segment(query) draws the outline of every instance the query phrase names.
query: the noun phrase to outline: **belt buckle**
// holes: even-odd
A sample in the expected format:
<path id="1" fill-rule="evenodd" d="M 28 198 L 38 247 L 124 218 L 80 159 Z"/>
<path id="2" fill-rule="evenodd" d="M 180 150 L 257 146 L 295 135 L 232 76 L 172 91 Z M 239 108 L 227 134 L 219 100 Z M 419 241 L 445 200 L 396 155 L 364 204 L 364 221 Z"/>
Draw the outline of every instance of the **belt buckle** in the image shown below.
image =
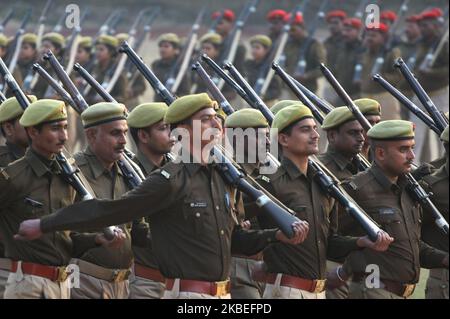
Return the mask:
<path id="1" fill-rule="evenodd" d="M 128 277 L 130 274 L 130 270 L 128 269 L 123 269 L 121 270 L 114 270 L 113 277 L 112 281 L 115 282 L 121 282 L 128 279 Z"/>
<path id="2" fill-rule="evenodd" d="M 226 281 L 217 282 L 215 283 L 216 287 L 216 291 L 215 296 L 224 296 L 228 294 L 229 293 L 228 290 L 229 281 L 228 280 Z"/>
<path id="3" fill-rule="evenodd" d="M 317 280 L 319 279 L 315 280 L 314 279 L 315 287 L 313 292 L 315 293 L 319 293 L 323 292 L 325 288 L 326 280 Z"/>
<path id="4" fill-rule="evenodd" d="M 67 272 L 67 267 L 63 266 L 65 267 L 58 267 L 56 268 L 58 273 L 57 272 L 57 277 L 56 281 L 58 282 L 62 282 L 66 281 L 69 275 L 68 270 Z"/>
<path id="5" fill-rule="evenodd" d="M 408 284 L 404 285 L 404 290 L 402 296 L 402 297 L 407 298 L 411 296 L 414 292 L 416 285 L 414 284 Z"/>

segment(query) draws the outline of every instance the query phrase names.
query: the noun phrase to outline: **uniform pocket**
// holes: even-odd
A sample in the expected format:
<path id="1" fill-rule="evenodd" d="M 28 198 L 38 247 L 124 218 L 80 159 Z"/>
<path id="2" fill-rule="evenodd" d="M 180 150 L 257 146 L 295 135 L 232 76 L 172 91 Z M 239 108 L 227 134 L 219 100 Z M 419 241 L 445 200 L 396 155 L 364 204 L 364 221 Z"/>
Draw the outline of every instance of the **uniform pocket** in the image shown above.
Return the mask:
<path id="1" fill-rule="evenodd" d="M 376 222 L 380 224 L 383 229 L 391 236 L 397 240 L 408 239 L 408 235 L 405 228 L 402 214 L 398 209 L 391 207 L 377 207 L 370 210 L 370 214 Z"/>
<path id="2" fill-rule="evenodd" d="M 207 210 L 208 208 L 208 203 L 202 200 L 198 200 L 186 199 L 183 205 L 183 215 L 188 228 L 189 226 L 197 236 L 201 235 L 204 229 L 204 221 L 208 214 Z"/>

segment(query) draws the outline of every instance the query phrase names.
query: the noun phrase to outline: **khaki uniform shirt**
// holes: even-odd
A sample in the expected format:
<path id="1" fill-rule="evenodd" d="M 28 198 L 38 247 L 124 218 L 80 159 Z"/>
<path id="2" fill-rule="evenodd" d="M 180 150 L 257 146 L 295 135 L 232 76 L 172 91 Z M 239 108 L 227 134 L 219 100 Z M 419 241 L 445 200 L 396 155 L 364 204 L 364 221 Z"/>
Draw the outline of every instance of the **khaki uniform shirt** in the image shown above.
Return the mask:
<path id="1" fill-rule="evenodd" d="M 379 266 L 381 279 L 389 280 L 404 283 L 417 283 L 419 279 L 420 267 L 431 268 L 441 268 L 445 253 L 429 246 L 421 240 L 421 230 L 422 216 L 420 207 L 410 196 L 405 188 L 406 184 L 404 178 L 400 178 L 397 184 L 392 184 L 378 165 L 374 164 L 370 169 L 355 176 L 343 184 L 347 191 L 357 202 L 394 240 L 386 252 L 378 252 L 368 249 L 364 249 L 354 252 L 347 257 L 344 268 L 347 274 L 356 273 L 364 273 L 367 265 L 374 264 Z M 361 234 L 360 228 L 356 224 L 352 229 L 357 233 Z"/>
<path id="2" fill-rule="evenodd" d="M 89 147 L 85 150 L 74 155 L 77 165 L 91 186 L 97 198 L 108 199 L 116 199 L 123 195 L 128 189 L 124 176 L 116 163 L 111 171 L 106 170 Z M 125 269 L 131 266 L 133 257 L 131 247 L 131 238 L 129 228 L 125 225 L 120 226 L 126 235 L 126 239 L 120 247 L 115 248 L 104 246 L 99 246 L 86 251 L 81 257 L 82 260 L 107 268 L 114 269 Z M 98 232 L 102 229 L 96 229 Z"/>
<path id="3" fill-rule="evenodd" d="M 56 266 L 67 265 L 71 257 L 80 255 L 87 249 L 95 246 L 95 234 L 77 234 L 66 231 L 49 232 L 37 240 L 29 241 L 20 241 L 12 239 L 19 229 L 20 223 L 25 220 L 39 218 L 53 214 L 56 210 L 70 205 L 76 201 L 76 191 L 64 181 L 61 175 L 61 169 L 56 161 L 44 160 L 32 150 L 28 149 L 24 157 L 5 168 L 0 173 L 0 232 L 3 237 L 5 248 L 5 256 L 13 260 Z"/>
<path id="4" fill-rule="evenodd" d="M 269 273 L 281 273 L 308 279 L 326 279 L 326 264 L 327 256 L 338 258 L 346 255 L 356 248 L 356 238 L 337 236 L 337 212 L 334 200 L 323 193 L 318 185 L 313 179 L 311 168 L 305 176 L 288 158 L 283 158 L 281 165 L 277 172 L 273 175 L 261 177 L 258 179 L 267 190 L 295 212 L 298 218 L 309 222 L 309 232 L 305 241 L 298 245 L 288 245 L 280 243 L 269 246 L 264 252 L 264 260 Z M 271 221 L 266 219 L 262 215 L 259 219 L 261 227 L 267 228 L 273 226 Z"/>
<path id="5" fill-rule="evenodd" d="M 41 228 L 46 232 L 58 229 L 101 227 L 112 224 L 118 224 L 148 215 L 153 241 L 153 247 L 162 274 L 167 278 L 177 278 L 208 281 L 221 281 L 229 278 L 230 270 L 231 252 L 253 255 L 275 240 L 276 230 L 260 231 L 245 231 L 236 227 L 237 220 L 230 207 L 230 195 L 224 182 L 212 165 L 203 166 L 197 163 L 169 163 L 163 168 L 154 172 L 137 188 L 127 193 L 120 200 L 93 200 L 81 203 L 60 211 L 56 216 L 42 219 Z"/>

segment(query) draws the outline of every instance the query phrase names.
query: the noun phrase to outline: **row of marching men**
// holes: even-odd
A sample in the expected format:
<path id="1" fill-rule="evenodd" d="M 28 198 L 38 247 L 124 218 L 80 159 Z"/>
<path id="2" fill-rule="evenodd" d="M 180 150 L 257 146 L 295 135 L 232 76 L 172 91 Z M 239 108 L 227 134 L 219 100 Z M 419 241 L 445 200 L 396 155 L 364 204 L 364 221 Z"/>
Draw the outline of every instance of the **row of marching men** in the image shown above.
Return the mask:
<path id="1" fill-rule="evenodd" d="M 391 83 L 396 83 L 398 88 L 408 97 L 417 102 L 408 86 L 401 78 L 393 66 L 396 59 L 401 56 L 408 64 L 440 110 L 448 112 L 448 44 L 443 33 L 443 11 L 437 7 L 405 17 L 404 29 L 401 34 L 397 30 L 401 18 L 391 11 L 381 11 L 379 26 L 365 26 L 360 19 L 349 16 L 343 10 L 334 10 L 327 13 L 325 18 L 330 34 L 322 43 L 307 32 L 312 32 L 301 13 L 294 16 L 283 10 L 277 9 L 267 13 L 268 35 L 260 34 L 249 38 L 251 58 L 247 59 L 247 47 L 242 44 L 238 45 L 234 62 L 236 68 L 244 74 L 250 84 L 254 87 L 272 57 L 286 24 L 291 24 L 283 57 L 286 70 L 310 90 L 318 91 L 320 74 L 319 63 L 327 63 L 343 86 L 353 98 L 370 97 L 389 107 L 383 116 L 384 119 L 407 119 L 417 122 L 419 134 L 417 150 L 419 160 L 430 161 L 443 149 L 437 139 L 429 135 L 427 130 L 415 116 L 402 109 L 397 101 L 379 85 L 372 80 L 374 72 L 380 74 Z M 25 34 L 14 75 L 25 91 L 38 97 L 55 97 L 55 92 L 49 89 L 46 82 L 33 75 L 32 64 L 38 61 L 52 74 L 42 57 L 49 49 L 61 60 L 64 55 L 66 39 L 58 33 L 52 32 L 43 36 L 40 48 L 36 48 L 37 36 L 33 34 Z M 79 63 L 104 85 L 110 80 L 117 66 L 118 46 L 129 37 L 124 33 L 114 36 L 106 35 L 98 37 L 93 44 L 92 37 L 81 37 L 75 61 Z M 211 19 L 219 19 L 214 33 L 208 33 L 201 37 L 198 45 L 200 54 L 206 54 L 219 63 L 225 46 L 230 40 L 236 18 L 234 11 L 226 9 L 212 14 Z M 183 39 L 172 32 L 158 37 L 159 58 L 152 62 L 152 70 L 164 83 L 173 71 L 184 45 Z M 128 105 L 137 105 L 147 87 L 142 76 L 132 76 L 128 73 L 120 76 L 110 92 L 115 99 Z M 180 96 L 204 91 L 203 81 L 187 71 L 175 93 Z M 291 95 L 275 77 L 262 97 L 269 106 Z M 74 74 L 72 76 L 90 104 L 100 101 L 100 97 Z M 323 91 L 323 97 L 335 106 L 342 103 L 330 87 L 326 85 Z M 237 107 L 242 104 L 231 87 L 224 85 L 223 92 L 228 100 L 234 101 Z M 8 48 L 8 39 L 0 34 L 0 56 L 4 56 Z M 304 51 L 305 65 L 302 75 L 298 71 L 299 53 Z M 429 56 L 438 45 L 440 49 L 430 64 Z M 197 59 L 197 54 L 192 58 Z"/>
<path id="2" fill-rule="evenodd" d="M 408 191 L 406 175 L 413 169 L 415 131 L 413 123 L 401 120 L 382 120 L 382 107 L 376 100 L 364 98 L 354 101 L 360 111 L 373 126 L 367 133 L 347 107 L 336 108 L 325 117 L 322 126 L 329 144 L 327 151 L 318 158 L 341 182 L 346 191 L 382 228 L 372 239 L 320 185 L 315 176 L 314 156 L 318 154 L 318 128 L 310 109 L 298 101 L 283 100 L 272 107 L 275 114 L 271 127 L 279 131 L 276 142 L 281 154 L 281 163 L 275 172 L 263 173 L 261 164 L 265 159 L 258 157 L 256 162 L 245 161 L 256 148 L 247 140 L 242 168 L 268 191 L 294 212 L 299 219 L 292 224 L 293 235 L 290 239 L 277 228 L 278 224 L 258 212 L 264 205 L 254 202 L 225 182 L 204 150 L 214 141 L 223 137 L 224 130 L 241 129 L 270 130 L 268 121 L 259 110 L 242 109 L 226 117 L 206 93 L 178 97 L 169 107 L 164 103 L 148 103 L 137 106 L 128 115 L 124 104 L 100 102 L 89 107 L 81 116 L 88 147 L 68 159 L 81 170 L 81 178 L 97 199 L 83 201 L 63 177 L 58 156 L 68 139 L 66 106 L 61 100 L 29 98 L 31 103 L 24 112 L 16 98 L 8 98 L 0 107 L 0 120 L 7 143 L 2 149 L 0 232 L 2 239 L 1 275 L 5 298 L 259 298 L 321 299 L 326 298 L 406 298 L 411 296 L 419 279 L 421 267 L 432 269 L 427 284 L 427 298 L 448 298 L 448 238 L 437 229 L 433 219 Z M 447 152 L 425 172 L 419 171 L 423 187 L 432 193 L 432 199 L 448 221 L 448 126 L 440 137 Z M 130 190 L 119 164 L 124 155 L 128 129 L 137 145 L 136 163 L 148 177 L 139 187 Z M 176 128 L 189 132 L 178 140 L 190 155 L 176 162 L 169 153 L 176 142 L 170 131 Z M 361 172 L 358 155 L 369 149 L 374 164 Z M 112 239 L 105 236 L 100 229 L 111 224 L 117 225 Z M 217 133 L 209 138 L 198 138 L 213 128 Z M 380 284 L 373 284 L 374 270 Z"/>

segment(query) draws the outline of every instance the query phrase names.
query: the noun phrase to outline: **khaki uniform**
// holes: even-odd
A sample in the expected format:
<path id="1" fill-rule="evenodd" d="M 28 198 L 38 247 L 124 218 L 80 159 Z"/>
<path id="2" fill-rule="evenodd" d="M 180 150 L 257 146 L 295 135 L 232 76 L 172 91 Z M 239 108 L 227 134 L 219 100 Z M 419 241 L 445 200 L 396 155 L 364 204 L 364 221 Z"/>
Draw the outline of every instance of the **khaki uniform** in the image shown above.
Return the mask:
<path id="1" fill-rule="evenodd" d="M 130 299 L 160 299 L 164 296 L 165 284 L 164 277 L 160 274 L 156 257 L 153 251 L 152 238 L 148 227 L 144 228 L 133 225 L 132 234 L 132 246 L 134 257 L 135 271 L 130 281 Z M 145 177 L 158 168 L 153 163 L 149 161 L 141 151 L 138 151 L 135 160 L 145 175 Z M 138 268 L 145 270 L 141 273 L 146 273 L 148 278 L 142 277 L 135 273 Z M 141 244 L 142 239 L 136 240 L 137 237 L 141 238 L 144 237 L 144 244 Z M 165 159 L 165 163 L 169 162 Z"/>
<path id="2" fill-rule="evenodd" d="M 449 214 L 449 164 L 448 159 L 445 165 L 444 165 L 431 175 L 424 177 L 421 183 L 427 191 L 432 193 L 431 199 L 443 216 L 448 222 Z M 449 274 L 448 269 L 432 269 L 430 272 L 430 276 L 427 282 L 426 293 L 426 299 L 449 299 Z M 449 246 L 448 238 L 437 229 L 436 225 L 429 212 L 425 211 L 424 214 L 422 230 L 422 237 L 423 241 L 434 247 L 438 248 L 444 251 L 448 252 Z"/>
<path id="3" fill-rule="evenodd" d="M 336 70 L 338 66 L 337 60 L 344 45 L 343 39 L 341 35 L 337 36 L 328 36 L 323 43 L 326 53 L 326 57 L 327 65 L 336 76 Z M 327 80 L 324 85 L 322 94 L 324 99 L 329 102 L 333 105 L 340 105 L 340 100 L 336 93 Z"/>
<path id="4" fill-rule="evenodd" d="M 379 56 L 379 52 L 370 52 L 367 50 L 362 56 L 362 68 L 361 91 L 361 97 L 375 99 L 382 105 L 382 120 L 400 119 L 400 105 L 398 101 L 380 85 L 372 80 L 372 69 L 376 60 Z M 379 73 L 390 83 L 397 83 L 401 80 L 401 75 L 393 66 L 397 58 L 401 57 L 401 51 L 397 48 L 395 48 L 388 52 L 384 58 L 384 63 L 380 69 Z"/>
<path id="5" fill-rule="evenodd" d="M 231 295 L 232 299 L 261 299 L 264 292 L 264 283 L 253 280 L 253 272 L 260 267 L 263 262 L 263 253 L 261 252 L 253 256 L 233 255 L 232 259 L 231 274 Z M 236 201 L 238 213 L 238 217 L 240 221 L 249 220 L 251 223 L 251 229 L 256 231 L 260 229 L 256 216 L 257 212 L 254 212 L 253 202 L 244 194 L 238 192 Z M 256 164 L 242 163 L 241 166 L 249 176 L 256 178 L 259 174 L 259 168 Z"/>
<path id="6" fill-rule="evenodd" d="M 21 61 L 19 60 L 16 67 L 20 72 L 20 79 L 21 77 L 23 81 L 23 89 L 25 94 L 31 94 L 31 92 L 27 91 L 25 87 L 24 86 L 26 85 L 30 85 L 31 81 L 34 76 L 33 68 L 33 64 L 37 62 L 35 60 L 27 61 Z"/>
<path id="7" fill-rule="evenodd" d="M 6 143 L 6 145 L 0 146 L 0 167 L 6 167 L 7 165 L 20 158 L 24 155 L 22 150 L 16 146 L 12 144 Z M 4 246 L 2 242 L 2 236 L 0 232 L 0 299 L 3 298 L 4 291 L 9 274 L 10 267 L 10 260 L 5 258 L 5 253 Z"/>
<path id="8" fill-rule="evenodd" d="M 161 82 L 164 83 L 167 81 L 173 66 L 176 62 L 177 58 L 173 59 L 175 60 L 169 61 L 165 61 L 160 59 L 153 62 L 151 66 L 152 70 Z M 178 87 L 177 92 L 174 93 L 178 96 L 183 96 L 189 94 L 191 86 L 188 74 L 190 73 L 187 71 Z M 162 102 L 161 97 L 155 93 L 154 102 Z M 177 69 L 176 75 L 178 73 Z"/>
<path id="9" fill-rule="evenodd" d="M 437 58 L 431 70 L 423 72 L 419 70 L 421 64 L 428 52 L 430 47 L 434 45 L 433 40 L 426 42 L 421 42 L 418 47 L 416 68 L 413 71 L 419 82 L 427 93 L 438 109 L 443 112 L 449 112 L 449 45 L 447 41 Z M 429 162 L 440 156 L 443 152 L 442 144 L 437 135 L 433 132 L 419 119 L 415 115 L 411 114 L 410 120 L 416 123 L 416 143 L 415 150 L 417 155 L 416 159 L 418 162 Z M 413 102 L 424 110 L 422 105 L 418 98 L 414 97 Z"/>
<path id="10" fill-rule="evenodd" d="M 262 61 L 261 63 L 257 63 L 253 60 L 247 60 L 244 65 L 245 75 L 249 84 L 254 87 L 260 75 L 260 73 L 266 66 L 266 60 Z M 280 80 L 278 76 L 274 76 L 270 83 L 266 92 L 264 96 L 264 101 L 269 102 L 273 105 L 275 101 L 279 99 L 281 95 L 281 84 Z"/>
<path id="11" fill-rule="evenodd" d="M 99 227 L 112 223 L 120 223 L 145 216 L 149 218 L 153 241 L 153 247 L 162 274 L 168 279 L 165 298 L 180 298 L 187 297 L 185 293 L 195 293 L 192 297 L 207 298 L 229 297 L 229 284 L 228 279 L 230 274 L 231 252 L 252 255 L 262 250 L 270 243 L 275 241 L 276 230 L 260 231 L 245 231 L 236 227 L 237 220 L 230 205 L 230 194 L 225 183 L 212 165 L 204 166 L 194 163 L 170 163 L 152 174 L 137 188 L 127 193 L 119 200 L 92 200 L 64 210 L 56 215 L 42 220 L 41 225 L 44 232 L 61 228 L 68 229 L 72 228 Z M 83 214 L 75 213 L 79 209 L 83 210 Z M 238 242 L 240 245 L 231 245 Z"/>
<path id="12" fill-rule="evenodd" d="M 46 234 L 37 240 L 29 241 L 18 241 L 13 239 L 21 222 L 31 218 L 38 218 L 52 214 L 58 209 L 68 206 L 77 200 L 75 191 L 65 181 L 61 176 L 61 170 L 57 162 L 44 159 L 29 149 L 23 157 L 1 171 L 0 176 L 0 199 L 1 204 L 0 211 L 1 218 L 0 229 L 5 247 L 6 257 L 16 262 L 16 271 L 10 273 L 5 292 L 5 298 L 68 298 L 70 294 L 67 281 L 63 276 L 65 267 L 69 264 L 70 256 L 78 256 L 88 249 L 95 246 L 95 234 L 82 234 L 65 231 L 60 231 Z M 50 279 L 39 275 L 27 274 L 25 263 L 29 263 L 57 268 L 62 267 L 57 278 Z"/>
<path id="13" fill-rule="evenodd" d="M 78 259 L 72 260 L 72 263 L 77 264 L 80 269 L 80 288 L 73 288 L 72 293 L 72 299 L 123 299 L 128 298 L 129 290 L 127 278 L 132 261 L 131 238 L 127 225 L 121 225 L 120 227 L 126 235 L 126 239 L 120 247 L 113 248 L 101 246 L 88 250 Z M 114 164 L 113 169 L 109 171 L 105 169 L 92 151 L 88 148 L 82 152 L 77 153 L 74 157 L 78 166 L 86 178 L 93 189 L 96 197 L 104 199 L 114 199 L 118 198 L 128 190 L 125 179 L 117 164 Z M 124 274 L 122 278 L 118 277 Z"/>
<path id="14" fill-rule="evenodd" d="M 320 299 L 325 298 L 326 258 L 341 258 L 353 250 L 357 249 L 356 238 L 338 236 L 337 231 L 337 212 L 334 200 L 323 194 L 318 184 L 314 182 L 311 170 L 305 175 L 299 171 L 292 161 L 287 158 L 283 158 L 279 169 L 275 174 L 259 178 L 263 186 L 282 202 L 294 211 L 299 219 L 307 221 L 310 226 L 309 232 L 305 241 L 298 245 L 288 245 L 279 243 L 269 246 L 264 252 L 264 262 L 267 267 L 268 277 L 264 298 L 297 298 Z M 266 220 L 261 216 L 259 220 L 261 226 L 265 228 L 273 227 L 273 222 Z M 294 283 L 299 281 L 308 282 L 308 288 Z"/>
<path id="15" fill-rule="evenodd" d="M 351 43 L 343 43 L 338 54 L 337 53 L 336 63 L 334 67 L 334 74 L 336 78 L 341 84 L 346 91 L 352 99 L 360 98 L 360 86 L 353 81 L 355 71 L 355 67 L 359 61 L 363 49 L 362 47 L 362 43 L 359 39 Z"/>
<path id="16" fill-rule="evenodd" d="M 356 158 L 351 162 L 336 150 L 330 146 L 329 146 L 326 153 L 318 156 L 319 160 L 341 181 L 347 180 L 358 173 L 358 163 Z M 347 283 L 340 287 L 332 290 L 328 289 L 326 291 L 326 295 L 327 299 L 346 299 L 348 295 L 349 284 Z M 327 260 L 327 271 L 329 272 L 335 269 L 344 261 L 342 260 Z M 342 215 L 347 214 L 343 209 L 339 209 L 338 217 L 339 221 L 339 233 L 346 235 L 345 225 L 342 225 Z"/>
<path id="17" fill-rule="evenodd" d="M 409 297 L 419 279 L 420 267 L 431 268 L 437 268 L 442 267 L 442 262 L 447 253 L 431 247 L 421 240 L 421 227 L 422 219 L 420 206 L 412 199 L 405 189 L 406 181 L 400 176 L 398 184 L 392 184 L 378 165 L 374 164 L 370 169 L 357 175 L 344 183 L 344 187 L 363 209 L 395 240 L 385 252 L 378 252 L 368 249 L 362 249 L 351 253 L 347 258 L 343 266 L 345 273 L 353 275 L 353 283 L 350 287 L 349 298 L 403 298 Z M 364 233 L 356 224 L 353 231 L 358 234 Z M 371 280 L 371 276 L 379 277 L 379 287 L 376 281 Z M 379 269 L 379 273 L 372 273 L 374 264 Z"/>
<path id="18" fill-rule="evenodd" d="M 126 103 L 127 99 L 127 79 L 124 73 L 122 73 L 115 84 L 110 93 L 115 100 L 120 103 Z M 98 64 L 94 65 L 91 75 L 102 85 L 105 80 L 109 81 L 113 75 L 115 70 L 115 62 L 114 60 L 103 70 Z M 92 105 L 103 100 L 95 91 L 95 90 L 91 88 L 85 98 L 89 105 Z"/>
<path id="19" fill-rule="evenodd" d="M 128 88 L 126 105 L 127 105 L 129 110 L 131 110 L 136 106 L 140 104 L 140 96 L 142 96 L 145 92 L 147 88 L 147 82 L 142 74 L 139 72 L 136 78 L 133 82 L 134 83 L 129 83 Z"/>
<path id="20" fill-rule="evenodd" d="M 317 91 L 318 85 L 318 80 L 322 74 L 320 70 L 320 63 L 326 63 L 326 52 L 324 47 L 321 43 L 316 40 L 313 40 L 306 52 L 306 63 L 307 63 L 305 72 L 304 76 L 305 80 L 301 83 L 313 92 Z M 306 39 L 300 41 L 294 40 L 290 40 L 287 44 L 285 49 L 286 61 L 286 68 L 287 72 L 293 76 L 295 76 L 295 71 L 298 62 L 300 51 Z"/>

